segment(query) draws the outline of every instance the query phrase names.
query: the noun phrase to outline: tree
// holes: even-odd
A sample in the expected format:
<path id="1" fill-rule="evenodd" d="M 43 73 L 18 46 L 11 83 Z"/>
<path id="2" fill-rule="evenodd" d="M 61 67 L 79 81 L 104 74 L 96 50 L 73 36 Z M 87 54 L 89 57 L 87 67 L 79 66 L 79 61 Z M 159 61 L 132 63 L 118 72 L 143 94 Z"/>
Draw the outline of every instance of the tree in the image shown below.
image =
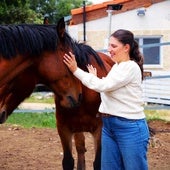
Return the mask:
<path id="1" fill-rule="evenodd" d="M 80 7 L 81 5 L 82 7 L 82 0 L 30 0 L 30 8 L 37 12 L 37 13 L 41 13 L 44 17 L 48 17 L 49 21 L 49 23 L 57 23 L 57 22 L 60 18 L 65 16 L 70 15 L 70 13 L 71 9 Z"/>
<path id="2" fill-rule="evenodd" d="M 57 14 L 56 18 L 58 19 L 64 16 L 70 15 L 71 9 L 78 8 L 82 6 L 83 5 L 83 1 L 81 0 L 58 0 L 57 7 Z"/>
<path id="3" fill-rule="evenodd" d="M 53 23 L 54 18 L 56 10 L 57 10 L 56 5 L 56 0 L 31 0 L 29 1 L 30 3 L 30 9 L 34 10 L 35 12 L 40 14 L 44 17 L 48 17 L 49 23 Z"/>
<path id="4" fill-rule="evenodd" d="M 60 18 L 71 14 L 70 11 L 75 8 L 82 7 L 83 5 L 83 0 L 1 0 L 0 5 L 0 24 L 14 24 L 23 23 L 40 23 L 42 24 L 45 17 L 48 17 L 49 23 L 53 24 L 57 23 Z M 90 4 L 90 2 L 86 1 L 86 4 Z"/>
<path id="5" fill-rule="evenodd" d="M 27 0 L 4 0 L 0 2 L 0 24 L 10 24 L 27 23 L 40 23 L 40 21 L 42 21 L 43 16 L 40 14 L 35 14 L 37 13 L 29 8 L 29 2 L 28 4 Z"/>

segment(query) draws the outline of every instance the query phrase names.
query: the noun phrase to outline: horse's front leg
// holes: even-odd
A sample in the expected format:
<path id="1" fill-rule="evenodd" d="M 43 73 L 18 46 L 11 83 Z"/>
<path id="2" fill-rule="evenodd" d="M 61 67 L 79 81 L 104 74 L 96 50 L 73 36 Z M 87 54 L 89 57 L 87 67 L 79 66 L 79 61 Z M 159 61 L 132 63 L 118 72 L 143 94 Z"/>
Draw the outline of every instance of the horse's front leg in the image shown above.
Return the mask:
<path id="1" fill-rule="evenodd" d="M 96 128 L 95 132 L 92 132 L 92 134 L 94 138 L 95 153 L 95 158 L 93 164 L 93 166 L 94 170 L 100 170 L 101 168 L 101 133 L 102 125 L 103 124 L 99 125 L 97 129 Z"/>
<path id="2" fill-rule="evenodd" d="M 72 154 L 72 135 L 73 135 L 69 130 L 64 128 L 64 127 L 57 126 L 58 131 L 61 141 L 63 149 L 63 158 L 62 162 L 63 170 L 73 170 L 74 168 L 74 160 Z"/>
<path id="3" fill-rule="evenodd" d="M 77 158 L 78 156 L 77 165 L 77 170 L 84 170 L 86 169 L 85 164 L 85 154 L 86 150 L 85 145 L 85 137 L 83 133 L 75 133 L 74 137 L 76 149 L 77 151 Z"/>

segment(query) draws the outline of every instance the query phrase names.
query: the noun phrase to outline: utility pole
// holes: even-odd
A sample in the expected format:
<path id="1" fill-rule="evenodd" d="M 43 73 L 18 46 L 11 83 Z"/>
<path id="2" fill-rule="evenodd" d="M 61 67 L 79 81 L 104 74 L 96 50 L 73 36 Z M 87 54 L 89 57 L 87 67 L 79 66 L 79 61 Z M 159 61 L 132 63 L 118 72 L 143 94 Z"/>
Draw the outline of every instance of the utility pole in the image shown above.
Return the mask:
<path id="1" fill-rule="evenodd" d="M 108 48 L 109 38 L 111 34 L 111 27 L 112 17 L 113 11 L 117 10 L 121 10 L 123 5 L 121 4 L 108 4 L 107 6 L 107 10 L 106 11 L 108 14 L 108 34 L 106 38 L 104 45 L 105 44 L 104 46 L 106 47 L 104 47 L 105 49 Z"/>
<path id="2" fill-rule="evenodd" d="M 85 0 L 83 2 L 83 40 L 85 44 L 86 41 L 86 5 Z"/>

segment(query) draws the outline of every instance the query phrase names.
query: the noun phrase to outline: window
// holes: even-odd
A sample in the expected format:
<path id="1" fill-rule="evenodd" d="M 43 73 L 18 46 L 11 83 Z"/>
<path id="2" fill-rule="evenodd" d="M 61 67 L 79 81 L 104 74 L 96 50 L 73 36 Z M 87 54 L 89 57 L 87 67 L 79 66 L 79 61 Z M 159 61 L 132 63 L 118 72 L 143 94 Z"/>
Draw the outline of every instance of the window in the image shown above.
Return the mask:
<path id="1" fill-rule="evenodd" d="M 160 67 L 161 65 L 161 50 L 160 46 L 151 47 L 147 47 L 147 45 L 160 43 L 161 39 L 160 35 L 158 38 L 158 36 L 156 37 L 136 37 L 135 39 L 139 44 L 140 48 L 141 46 L 140 50 L 142 53 L 144 57 L 144 67 Z"/>

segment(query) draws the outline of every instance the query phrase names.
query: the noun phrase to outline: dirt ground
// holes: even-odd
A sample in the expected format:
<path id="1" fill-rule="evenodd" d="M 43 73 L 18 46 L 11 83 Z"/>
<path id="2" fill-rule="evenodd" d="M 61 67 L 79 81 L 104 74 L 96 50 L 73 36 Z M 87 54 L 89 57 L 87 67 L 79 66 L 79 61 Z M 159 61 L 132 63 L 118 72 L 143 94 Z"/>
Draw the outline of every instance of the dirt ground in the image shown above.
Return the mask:
<path id="1" fill-rule="evenodd" d="M 25 129 L 21 127 L 8 125 L 4 124 L 0 126 L 0 170 L 57 170 L 61 170 L 62 168 L 61 164 L 63 155 L 59 136 L 56 129 L 39 129 L 37 128 Z M 151 141 L 149 148 L 148 158 L 149 162 L 149 170 L 170 170 L 170 124 L 164 122 L 158 121 L 154 121 L 149 123 L 151 127 L 157 131 L 155 136 Z M 87 149 L 86 156 L 86 164 L 87 170 L 92 170 L 92 163 L 94 155 L 93 150 L 93 141 L 91 136 L 88 132 L 86 135 L 86 145 Z M 76 160 L 76 153 L 74 148 L 73 153 Z"/>

